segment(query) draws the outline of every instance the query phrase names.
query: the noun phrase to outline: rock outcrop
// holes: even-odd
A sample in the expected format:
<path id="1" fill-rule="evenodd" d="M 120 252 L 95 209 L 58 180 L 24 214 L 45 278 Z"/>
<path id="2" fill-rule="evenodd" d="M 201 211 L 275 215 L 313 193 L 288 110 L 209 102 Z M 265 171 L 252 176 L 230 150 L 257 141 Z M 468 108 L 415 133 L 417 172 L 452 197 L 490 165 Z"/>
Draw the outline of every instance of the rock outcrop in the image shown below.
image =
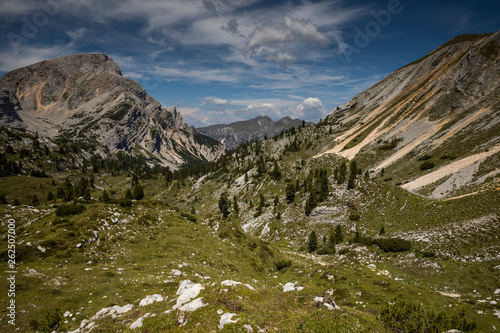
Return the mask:
<path id="1" fill-rule="evenodd" d="M 135 81 L 123 77 L 117 64 L 108 56 L 98 53 L 74 55 L 45 61 L 9 72 L 0 78 L 0 126 L 23 128 L 53 138 L 88 140 L 102 144 L 112 152 L 120 150 L 130 152 L 135 151 L 158 159 L 163 164 L 175 168 L 189 161 L 196 160 L 212 161 L 218 158 L 224 151 L 223 147 L 215 140 L 197 133 L 193 127 L 188 127 L 175 107 L 163 108 L 158 101 L 148 95 L 145 89 Z"/>

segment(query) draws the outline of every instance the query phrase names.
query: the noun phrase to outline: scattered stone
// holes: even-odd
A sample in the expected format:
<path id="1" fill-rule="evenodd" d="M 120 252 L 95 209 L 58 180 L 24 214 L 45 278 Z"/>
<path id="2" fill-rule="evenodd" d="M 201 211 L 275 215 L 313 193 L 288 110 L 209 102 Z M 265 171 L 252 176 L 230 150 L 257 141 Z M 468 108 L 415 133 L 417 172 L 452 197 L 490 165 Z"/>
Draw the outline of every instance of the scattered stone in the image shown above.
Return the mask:
<path id="1" fill-rule="evenodd" d="M 225 313 L 221 315 L 221 317 L 218 328 L 221 329 L 227 324 L 234 323 L 235 323 L 240 319 L 232 320 L 233 316 L 237 316 L 236 315 L 235 313 Z"/>
<path id="2" fill-rule="evenodd" d="M 118 314 L 122 314 L 127 312 L 133 309 L 134 306 L 132 304 L 128 304 L 126 305 L 121 307 L 117 305 L 113 306 L 113 308 L 116 312 Z"/>
<path id="3" fill-rule="evenodd" d="M 149 295 L 145 298 L 140 301 L 139 306 L 144 306 L 149 305 L 155 302 L 161 302 L 165 299 L 160 295 L 159 294 L 155 294 L 153 295 Z"/>
<path id="4" fill-rule="evenodd" d="M 242 326 L 244 327 L 242 328 L 245 328 L 247 332 L 248 333 L 253 333 L 253 329 L 251 325 L 246 324 Z"/>
<path id="5" fill-rule="evenodd" d="M 130 329 L 132 329 L 139 328 L 143 326 L 143 319 L 148 318 L 150 315 L 150 313 L 147 313 L 141 317 L 134 322 L 130 325 Z"/>
<path id="6" fill-rule="evenodd" d="M 247 287 L 247 288 L 251 290 L 255 290 L 255 288 L 248 284 L 243 284 L 240 282 L 235 281 L 231 280 L 226 280 L 221 282 L 221 285 L 226 286 L 232 286 L 243 285 Z"/>
<path id="7" fill-rule="evenodd" d="M 38 247 L 38 251 L 39 250 L 43 253 L 45 253 L 47 249 L 39 245 Z"/>
<path id="8" fill-rule="evenodd" d="M 283 287 L 283 292 L 295 291 L 295 290 L 299 291 L 304 289 L 304 287 L 302 286 L 294 286 L 299 282 L 288 282 L 290 283 L 286 283 Z"/>
<path id="9" fill-rule="evenodd" d="M 181 306 L 178 310 L 187 312 L 191 312 L 196 310 L 200 308 L 209 305 L 204 303 L 203 303 L 202 299 L 204 298 L 202 297 L 201 297 Z"/>
<path id="10" fill-rule="evenodd" d="M 205 288 L 200 284 L 195 284 L 189 280 L 185 280 L 181 282 L 177 291 L 177 295 L 179 295 L 177 302 L 173 309 L 177 309 L 186 303 L 197 297 L 200 292 L 200 291 Z"/>
<path id="11" fill-rule="evenodd" d="M 172 269 L 170 273 L 170 275 L 178 276 L 182 276 L 183 274 L 180 270 L 174 269 Z"/>
<path id="12" fill-rule="evenodd" d="M 498 289 L 496 289 L 494 293 L 495 295 L 500 294 L 500 288 Z"/>

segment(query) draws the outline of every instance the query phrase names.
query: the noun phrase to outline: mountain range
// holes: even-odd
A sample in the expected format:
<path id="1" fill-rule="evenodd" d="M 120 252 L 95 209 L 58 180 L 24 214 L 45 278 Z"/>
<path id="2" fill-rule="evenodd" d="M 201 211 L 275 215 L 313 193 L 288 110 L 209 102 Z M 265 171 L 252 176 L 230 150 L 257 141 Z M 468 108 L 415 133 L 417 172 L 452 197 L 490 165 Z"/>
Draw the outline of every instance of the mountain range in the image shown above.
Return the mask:
<path id="1" fill-rule="evenodd" d="M 240 121 L 229 124 L 221 124 L 204 127 L 199 127 L 195 129 L 200 133 L 206 135 L 221 142 L 228 149 L 235 149 L 239 144 L 253 140 L 262 140 L 265 138 L 271 138 L 281 133 L 282 131 L 287 130 L 293 127 L 306 126 L 311 126 L 315 124 L 311 122 L 304 122 L 299 119 L 293 119 L 290 117 L 284 117 L 275 122 L 269 116 L 260 116 L 258 117 L 244 121 Z"/>

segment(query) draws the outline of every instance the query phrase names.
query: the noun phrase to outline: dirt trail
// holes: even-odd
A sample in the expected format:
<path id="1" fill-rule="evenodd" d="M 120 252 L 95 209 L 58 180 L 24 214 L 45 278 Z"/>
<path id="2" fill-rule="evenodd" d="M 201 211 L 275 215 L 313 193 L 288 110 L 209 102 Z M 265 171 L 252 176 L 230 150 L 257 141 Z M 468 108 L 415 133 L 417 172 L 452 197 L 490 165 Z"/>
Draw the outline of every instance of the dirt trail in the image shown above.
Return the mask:
<path id="1" fill-rule="evenodd" d="M 322 266 L 326 266 L 331 265 L 322 260 L 314 257 L 312 255 L 308 255 L 300 253 L 295 252 L 285 251 L 285 252 L 289 254 L 294 255 L 300 256 L 309 260 L 311 260 L 317 263 Z"/>
<path id="2" fill-rule="evenodd" d="M 452 163 L 445 166 L 435 171 L 418 178 L 408 183 L 401 186 L 403 188 L 407 190 L 414 190 L 419 188 L 433 183 L 444 177 L 452 174 L 480 160 L 488 157 L 499 152 L 500 152 L 500 144 L 495 145 L 497 146 L 492 147 L 489 151 L 477 154 L 464 158 Z"/>

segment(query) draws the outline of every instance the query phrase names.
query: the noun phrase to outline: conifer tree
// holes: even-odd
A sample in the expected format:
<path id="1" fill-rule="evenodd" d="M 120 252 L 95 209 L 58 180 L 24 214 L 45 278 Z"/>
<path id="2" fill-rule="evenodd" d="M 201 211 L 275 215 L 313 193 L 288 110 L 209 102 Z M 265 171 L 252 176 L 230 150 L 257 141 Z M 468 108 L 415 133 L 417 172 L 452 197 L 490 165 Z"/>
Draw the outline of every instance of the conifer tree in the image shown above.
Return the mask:
<path id="1" fill-rule="evenodd" d="M 84 194 L 83 196 L 84 200 L 89 201 L 91 198 L 91 193 L 90 189 L 86 189 Z"/>
<path id="2" fill-rule="evenodd" d="M 288 184 L 286 188 L 286 198 L 287 204 L 292 204 L 295 198 L 295 188 L 293 184 Z"/>
<path id="3" fill-rule="evenodd" d="M 306 203 L 305 208 L 305 215 L 309 216 L 314 208 L 317 206 L 317 200 L 314 192 L 315 191 L 311 192 L 309 197 Z"/>
<path id="4" fill-rule="evenodd" d="M 326 243 L 324 249 L 324 253 L 327 254 L 335 254 L 336 248 L 335 250 L 336 242 L 336 237 L 334 232 L 331 229 Z"/>
<path id="5" fill-rule="evenodd" d="M 111 201 L 109 196 L 106 190 L 104 190 L 100 198 L 100 201 L 107 203 L 109 203 Z"/>
<path id="6" fill-rule="evenodd" d="M 383 225 L 382 226 L 379 232 L 379 235 L 384 235 L 385 233 L 385 229 Z"/>
<path id="7" fill-rule="evenodd" d="M 132 199 L 139 200 L 143 199 L 144 197 L 144 189 L 140 184 L 136 183 L 137 184 L 133 187 L 132 194 Z"/>
<path id="8" fill-rule="evenodd" d="M 230 203 L 227 197 L 227 195 L 226 193 L 222 193 L 219 200 L 219 209 L 224 218 L 226 218 L 228 217 L 230 213 L 229 212 Z"/>
<path id="9" fill-rule="evenodd" d="M 239 206 L 237 201 L 237 197 L 235 195 L 233 198 L 233 209 L 236 216 L 240 215 L 239 214 Z"/>
<path id="10" fill-rule="evenodd" d="M 345 182 L 346 176 L 347 171 L 346 164 L 347 163 L 343 162 L 340 167 L 337 181 L 338 184 L 341 184 Z"/>
<path id="11" fill-rule="evenodd" d="M 343 243 L 344 237 L 342 230 L 341 225 L 337 225 L 335 231 L 334 240 L 335 244 Z"/>
<path id="12" fill-rule="evenodd" d="M 317 250 L 318 248 L 318 241 L 317 236 L 315 231 L 313 230 L 310 234 L 308 239 L 308 243 L 307 248 L 308 252 L 313 252 Z"/>
<path id="13" fill-rule="evenodd" d="M 275 160 L 274 164 L 273 169 L 269 174 L 272 179 L 277 181 L 281 179 L 281 172 L 277 162 Z"/>

